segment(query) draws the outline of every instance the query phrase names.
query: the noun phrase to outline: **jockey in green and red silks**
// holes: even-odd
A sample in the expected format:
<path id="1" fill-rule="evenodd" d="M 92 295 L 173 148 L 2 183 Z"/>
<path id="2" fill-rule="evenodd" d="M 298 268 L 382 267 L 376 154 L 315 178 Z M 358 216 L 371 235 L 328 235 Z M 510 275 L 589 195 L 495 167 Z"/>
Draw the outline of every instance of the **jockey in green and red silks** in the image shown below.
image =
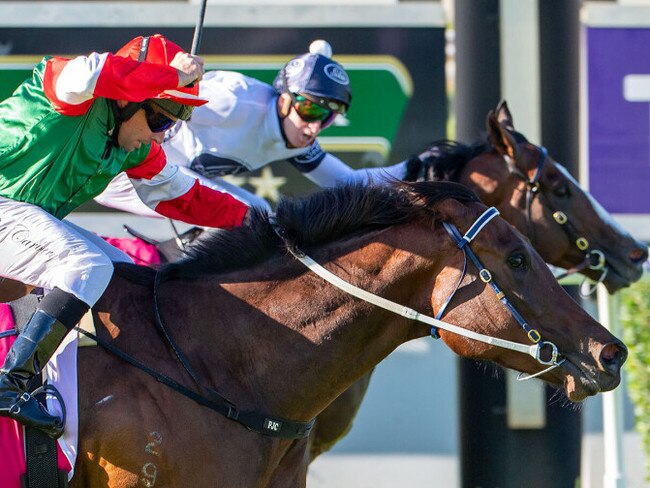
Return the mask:
<path id="1" fill-rule="evenodd" d="M 43 430 L 54 438 L 63 430 L 61 419 L 48 413 L 40 403 L 29 394 L 30 381 L 45 365 L 67 333 L 97 301 L 107 287 L 113 271 L 113 261 L 124 261 L 128 258 L 96 236 L 62 219 L 80 205 L 101 193 L 115 175 L 123 172 L 128 176 L 142 201 L 161 215 L 198 225 L 229 228 L 241 225 L 248 214 L 248 207 L 231 196 L 208 187 L 169 164 L 160 145 L 166 131 L 179 119 L 186 120 L 194 107 L 206 103 L 198 95 L 198 82 L 203 74 L 203 59 L 183 52 L 180 47 L 159 35 L 135 38 L 116 53 L 94 53 L 72 59 L 46 58 L 34 69 L 33 76 L 18 87 L 12 96 L 0 104 L 0 276 L 50 290 L 13 345 L 0 372 L 0 415 Z"/>

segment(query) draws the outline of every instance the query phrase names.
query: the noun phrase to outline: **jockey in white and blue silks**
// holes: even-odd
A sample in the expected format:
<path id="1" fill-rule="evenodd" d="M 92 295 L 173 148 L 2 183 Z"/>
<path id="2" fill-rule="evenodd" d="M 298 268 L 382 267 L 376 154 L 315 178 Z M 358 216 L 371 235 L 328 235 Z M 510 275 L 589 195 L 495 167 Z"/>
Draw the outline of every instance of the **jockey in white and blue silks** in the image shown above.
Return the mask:
<path id="1" fill-rule="evenodd" d="M 345 114 L 352 99 L 348 76 L 343 67 L 331 58 L 331 51 L 324 54 L 312 52 L 297 56 L 286 64 L 275 79 L 273 86 L 236 72 L 218 71 L 207 72 L 200 84 L 200 96 L 208 100 L 207 104 L 196 108 L 188 121 L 180 121 L 168 132 L 163 145 L 169 160 L 213 188 L 231 193 L 237 198 L 251 205 L 269 207 L 267 202 L 245 190 L 223 180 L 222 176 L 240 174 L 256 170 L 276 161 L 286 160 L 319 186 L 324 187 L 355 181 L 377 181 L 386 176 L 403 179 L 406 173 L 406 162 L 387 167 L 354 170 L 332 154 L 323 151 L 316 138 L 321 131 L 332 123 L 336 116 Z M 119 175 L 96 200 L 101 204 L 140 215 L 155 216 L 137 197 L 128 178 Z"/>

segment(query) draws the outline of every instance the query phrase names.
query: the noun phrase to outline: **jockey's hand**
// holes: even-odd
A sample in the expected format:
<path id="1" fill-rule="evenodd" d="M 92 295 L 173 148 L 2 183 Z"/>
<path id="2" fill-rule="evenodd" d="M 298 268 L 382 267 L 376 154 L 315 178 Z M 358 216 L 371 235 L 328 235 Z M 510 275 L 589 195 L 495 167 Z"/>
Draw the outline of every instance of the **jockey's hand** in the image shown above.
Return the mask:
<path id="1" fill-rule="evenodd" d="M 200 81 L 204 73 L 204 59 L 198 56 L 183 52 L 178 52 L 175 56 L 170 64 L 173 67 L 177 70 L 179 80 L 178 87 L 188 86 L 192 83 Z"/>

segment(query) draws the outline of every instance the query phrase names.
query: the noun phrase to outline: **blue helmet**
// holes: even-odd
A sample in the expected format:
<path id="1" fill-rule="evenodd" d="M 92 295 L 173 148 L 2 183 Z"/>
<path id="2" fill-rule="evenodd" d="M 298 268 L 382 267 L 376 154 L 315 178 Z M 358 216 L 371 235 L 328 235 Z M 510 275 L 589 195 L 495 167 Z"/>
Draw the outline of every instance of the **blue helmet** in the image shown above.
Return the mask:
<path id="1" fill-rule="evenodd" d="M 339 113 L 345 113 L 350 105 L 352 97 L 349 78 L 345 70 L 339 63 L 324 55 L 316 53 L 307 53 L 298 56 L 289 61 L 280 71 L 274 81 L 273 86 L 279 93 L 288 92 L 295 94 L 306 95 L 318 104 L 327 109 Z"/>

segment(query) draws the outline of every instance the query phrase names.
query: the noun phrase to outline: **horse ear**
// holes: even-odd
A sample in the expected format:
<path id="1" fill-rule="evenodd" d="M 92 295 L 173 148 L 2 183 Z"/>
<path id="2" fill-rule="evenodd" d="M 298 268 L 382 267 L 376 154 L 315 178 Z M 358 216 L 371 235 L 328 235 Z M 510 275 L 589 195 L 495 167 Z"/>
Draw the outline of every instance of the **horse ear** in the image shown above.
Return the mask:
<path id="1" fill-rule="evenodd" d="M 514 138 L 507 128 L 500 123 L 497 115 L 493 111 L 489 111 L 487 118 L 487 131 L 490 142 L 498 153 L 503 156 L 508 156 L 515 162 L 517 158 L 518 150 L 516 142 Z"/>
<path id="2" fill-rule="evenodd" d="M 506 128 L 510 130 L 514 130 L 514 125 L 513 118 L 509 109 L 506 100 L 502 99 L 497 106 L 496 110 L 498 122 Z"/>

